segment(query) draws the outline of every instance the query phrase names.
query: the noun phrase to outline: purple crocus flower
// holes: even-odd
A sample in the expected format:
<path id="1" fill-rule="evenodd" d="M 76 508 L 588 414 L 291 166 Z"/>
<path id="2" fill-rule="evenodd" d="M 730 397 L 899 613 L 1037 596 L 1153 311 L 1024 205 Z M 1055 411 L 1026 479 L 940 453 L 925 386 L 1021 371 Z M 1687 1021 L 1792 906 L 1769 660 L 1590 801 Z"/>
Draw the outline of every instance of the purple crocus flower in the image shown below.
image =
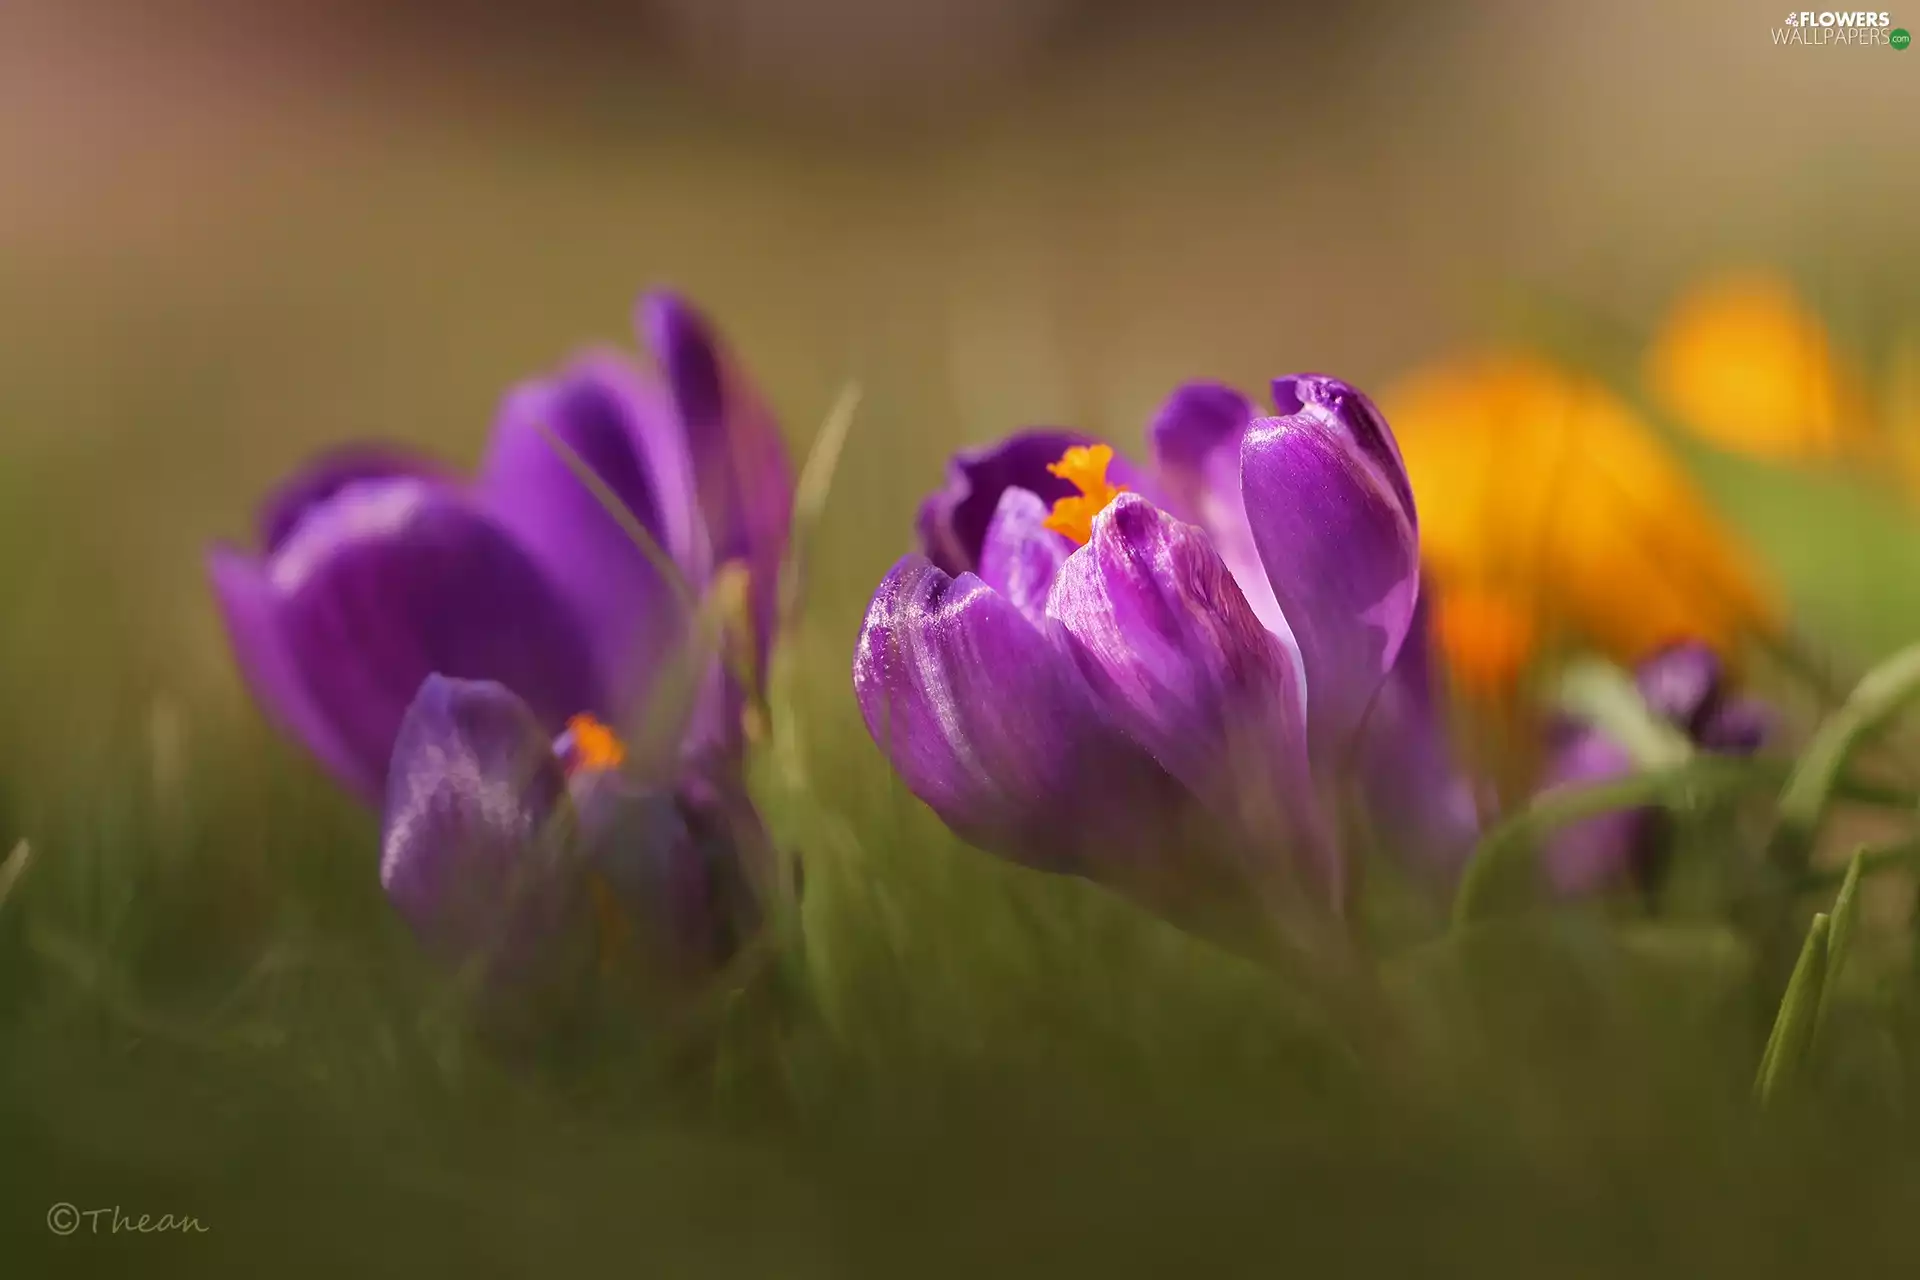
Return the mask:
<path id="1" fill-rule="evenodd" d="M 1755 700 L 1729 697 L 1720 659 L 1706 645 L 1690 641 L 1673 644 L 1648 657 L 1636 671 L 1636 683 L 1651 712 L 1686 734 L 1699 750 L 1738 756 L 1750 755 L 1762 745 L 1772 718 L 1767 706 Z M 1551 888 L 1564 896 L 1577 896 L 1630 884 L 1644 884 L 1657 870 L 1665 848 L 1664 814 L 1652 808 L 1607 813 L 1557 831 L 1545 852 L 1543 866 Z M 1632 775 L 1637 767 L 1625 749 L 1594 726 L 1562 720 L 1551 727 L 1554 743 L 1542 790 L 1593 785 Z"/>
<path id="2" fill-rule="evenodd" d="M 1472 813 L 1444 758 L 1427 664 L 1414 499 L 1395 440 L 1375 405 L 1349 384 L 1321 375 L 1294 375 L 1273 383 L 1273 417 L 1227 386 L 1195 382 L 1177 390 L 1150 427 L 1157 469 L 1145 473 L 1079 433 L 1035 429 L 958 457 L 918 518 L 924 552 L 900 560 L 878 588 L 859 641 L 853 679 L 868 728 L 909 788 L 966 840 L 1018 861 L 1104 880 L 1166 912 L 1193 880 L 1275 901 L 1337 902 L 1344 864 L 1329 815 L 1334 782 L 1353 769 L 1402 835 L 1452 851 L 1472 834 Z"/>
<path id="3" fill-rule="evenodd" d="M 643 299 L 637 318 L 665 376 L 656 382 L 616 352 L 590 352 L 554 376 L 527 383 L 507 395 L 478 477 L 464 482 L 432 463 L 389 450 L 353 450 L 318 460 L 270 496 L 259 519 L 260 553 L 220 546 L 209 555 L 209 575 L 242 671 L 265 711 L 362 800 L 380 803 L 402 717 L 429 675 L 496 681 L 522 699 L 549 737 L 581 712 L 619 724 L 646 695 L 662 660 L 686 634 L 690 602 L 728 560 L 747 564 L 758 662 L 766 658 L 792 500 L 791 469 L 773 419 L 700 315 L 676 296 L 656 294 Z M 547 435 L 563 441 L 672 563 L 651 559 Z M 730 745 L 738 729 L 739 690 L 730 688 L 704 708 L 700 746 Z"/>
<path id="4" fill-rule="evenodd" d="M 577 717 L 557 739 L 550 739 L 530 705 L 499 683 L 457 680 L 430 675 L 405 715 L 395 748 L 382 838 L 381 881 L 395 907 L 431 952 L 450 966 L 479 962 L 488 994 L 561 992 L 577 984 L 589 964 L 638 959 L 631 969 L 657 982 L 695 981 L 727 961 L 760 919 L 751 879 L 764 862 L 766 842 L 757 818 L 722 770 L 711 776 L 689 773 L 669 787 L 648 786 L 625 771 L 625 751 L 610 729 L 589 717 Z"/>
<path id="5" fill-rule="evenodd" d="M 665 661 L 688 636 L 693 606 L 723 564 L 745 564 L 755 680 L 765 668 L 792 501 L 792 473 L 773 419 L 698 313 L 671 294 L 644 298 L 638 318 L 665 375 L 658 383 L 617 354 L 598 351 L 505 397 L 491 446 L 476 478 L 463 482 L 433 464 L 389 451 L 363 450 L 325 458 L 281 488 L 261 514 L 261 555 L 220 547 L 209 558 L 212 582 L 243 672 L 262 706 L 359 797 L 385 807 L 381 883 L 428 948 L 447 957 L 486 956 L 491 988 L 554 981 L 581 956 L 586 919 L 616 920 L 644 941 L 651 972 L 706 971 L 730 952 L 742 926 L 746 866 L 758 841 L 759 824 L 734 778 L 744 691 L 716 663 L 671 757 L 636 775 L 606 723 L 623 724 L 646 698 Z M 617 515 L 578 471 L 588 467 L 620 509 Z"/>

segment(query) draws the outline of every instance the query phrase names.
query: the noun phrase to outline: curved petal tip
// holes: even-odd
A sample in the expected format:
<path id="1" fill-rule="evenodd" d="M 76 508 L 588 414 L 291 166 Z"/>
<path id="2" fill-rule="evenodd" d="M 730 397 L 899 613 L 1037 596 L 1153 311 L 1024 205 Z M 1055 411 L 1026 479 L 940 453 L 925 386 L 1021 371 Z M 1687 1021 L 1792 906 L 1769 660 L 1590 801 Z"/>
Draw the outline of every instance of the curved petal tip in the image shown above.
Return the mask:
<path id="1" fill-rule="evenodd" d="M 565 783 L 550 741 L 528 705 L 498 683 L 450 679 L 428 676 L 407 711 L 395 742 L 382 831 L 380 880 L 391 901 L 427 949 L 451 965 L 485 959 L 492 979 L 515 981 L 549 970 L 570 935 L 590 938 L 584 883 L 567 847 Z"/>
<path id="2" fill-rule="evenodd" d="M 1121 862 L 1179 807 L 1179 786 L 1100 713 L 1090 689 L 1063 649 L 1053 624 L 1039 626 L 971 573 L 954 579 L 917 554 L 899 562 L 878 588 L 860 635 L 853 670 L 855 691 L 869 731 L 908 788 L 965 840 L 1003 856 L 1040 868 L 1098 875 L 1102 866 Z"/>
<path id="3" fill-rule="evenodd" d="M 1314 740 L 1318 751 L 1342 752 L 1396 660 L 1412 627 L 1420 587 L 1418 535 L 1409 511 L 1375 461 L 1321 414 L 1309 412 L 1287 417 L 1255 420 L 1241 447 L 1241 480 L 1248 521 L 1261 563 L 1305 665 Z"/>
<path id="4" fill-rule="evenodd" d="M 208 580 L 241 675 L 255 701 L 275 726 L 301 743 L 337 780 L 368 804 L 378 804 L 385 784 L 385 763 L 351 750 L 331 719 L 313 695 L 289 646 L 283 623 L 284 602 L 267 577 L 261 561 L 231 546 L 215 545 L 205 554 Z"/>
<path id="5" fill-rule="evenodd" d="M 1338 865 L 1324 831 L 1308 758 L 1306 718 L 1294 656 L 1256 617 L 1227 567 L 1201 530 L 1170 517 L 1139 495 L 1124 494 L 1096 517 L 1090 542 L 1062 565 L 1046 609 L 1067 630 L 1070 650 L 1106 712 L 1161 765 L 1214 811 L 1329 884 L 1338 882 Z"/>

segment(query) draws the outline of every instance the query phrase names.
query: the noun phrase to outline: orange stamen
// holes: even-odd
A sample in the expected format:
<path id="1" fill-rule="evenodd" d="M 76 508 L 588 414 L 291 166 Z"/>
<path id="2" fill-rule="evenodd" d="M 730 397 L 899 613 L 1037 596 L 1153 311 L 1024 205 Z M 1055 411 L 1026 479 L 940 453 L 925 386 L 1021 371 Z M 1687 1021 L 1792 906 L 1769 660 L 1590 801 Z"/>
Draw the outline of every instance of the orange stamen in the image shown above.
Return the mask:
<path id="1" fill-rule="evenodd" d="M 626 748 L 612 729 L 591 715 L 582 714 L 570 718 L 567 727 L 572 749 L 568 765 L 568 772 L 607 772 L 619 768 L 626 760 Z"/>
<path id="2" fill-rule="evenodd" d="M 1051 474 L 1074 485 L 1080 493 L 1056 501 L 1050 514 L 1044 523 L 1046 528 L 1066 536 L 1078 545 L 1084 545 L 1090 540 L 1092 520 L 1122 493 L 1129 491 L 1125 486 L 1115 486 L 1107 480 L 1107 471 L 1115 456 L 1112 448 L 1103 444 L 1069 447 L 1059 461 L 1047 467 Z"/>

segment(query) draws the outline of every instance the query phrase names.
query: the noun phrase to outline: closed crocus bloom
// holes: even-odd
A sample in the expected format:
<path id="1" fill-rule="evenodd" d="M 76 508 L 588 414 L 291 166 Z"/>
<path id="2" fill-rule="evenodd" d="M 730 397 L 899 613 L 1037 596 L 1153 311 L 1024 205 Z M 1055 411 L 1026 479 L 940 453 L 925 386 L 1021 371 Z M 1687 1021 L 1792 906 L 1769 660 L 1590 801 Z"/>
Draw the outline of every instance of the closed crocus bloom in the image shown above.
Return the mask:
<path id="1" fill-rule="evenodd" d="M 1777 628 L 1779 607 L 1757 564 L 1643 422 L 1601 384 L 1526 354 L 1491 353 L 1438 363 L 1406 377 L 1385 397 L 1414 483 L 1423 498 L 1422 552 L 1436 587 L 1437 630 L 1446 662 L 1468 687 L 1507 692 L 1541 646 L 1560 643 L 1591 643 L 1619 661 L 1635 662 L 1676 636 L 1695 636 L 1724 652 L 1749 633 Z"/>
<path id="2" fill-rule="evenodd" d="M 654 786 L 632 775 L 623 745 L 609 728 L 588 716 L 576 717 L 558 739 L 549 737 L 531 706 L 501 684 L 431 676 L 403 717 L 392 761 L 385 806 L 380 876 L 388 897 L 431 955 L 451 967 L 479 966 L 482 989 L 491 997 L 561 995 L 576 988 L 595 964 L 608 969 L 631 957 L 649 982 L 695 982 L 725 963 L 760 919 L 752 886 L 766 848 L 757 820 L 741 798 L 693 778 Z"/>
<path id="3" fill-rule="evenodd" d="M 241 667 L 259 703 L 347 786 L 371 804 L 381 800 L 401 719 L 429 675 L 496 682 L 512 690 L 549 737 L 581 713 L 619 724 L 646 695 L 663 661 L 685 635 L 691 604 L 726 562 L 745 564 L 758 661 L 766 657 L 791 505 L 791 471 L 778 431 L 757 394 L 728 358 L 704 319 L 676 296 L 644 298 L 638 318 L 663 375 L 656 379 L 614 353 L 589 353 L 556 375 L 520 386 L 505 398 L 487 457 L 472 480 L 392 451 L 355 451 L 321 460 L 283 486 L 262 510 L 258 554 L 222 546 L 211 553 L 208 571 Z M 688 749 L 730 746 L 738 731 L 739 690 L 716 683 Z M 650 553 L 631 533 L 635 524 L 663 555 Z M 598 478 L 603 495 L 581 478 L 581 463 Z"/>
<path id="4" fill-rule="evenodd" d="M 1636 674 L 1638 688 L 1650 711 L 1686 735 L 1698 750 L 1734 755 L 1749 755 L 1761 746 L 1772 718 L 1768 708 L 1759 702 L 1729 696 L 1720 660 L 1708 646 L 1686 641 L 1666 648 L 1641 663 Z M 1559 830 L 1545 852 L 1544 871 L 1554 891 L 1569 896 L 1648 883 L 1664 856 L 1664 816 L 1657 808 L 1608 813 Z M 1598 729 L 1580 722 L 1553 725 L 1553 742 L 1543 789 L 1596 785 L 1633 774 L 1636 767 L 1625 749 Z"/>
<path id="5" fill-rule="evenodd" d="M 1660 409 L 1686 428 L 1722 447 L 1768 459 L 1792 460 L 1834 455 L 1862 436 L 1869 423 L 1859 377 L 1835 350 L 1824 324 L 1783 278 L 1765 272 L 1743 272 L 1705 280 L 1676 300 L 1646 354 L 1645 371 L 1648 387 Z"/>
<path id="6" fill-rule="evenodd" d="M 1276 381 L 1272 415 L 1229 388 L 1196 382 L 1178 390 L 1151 427 L 1156 471 L 1130 466 L 1108 446 L 1071 432 L 1029 431 L 955 459 L 947 486 L 922 507 L 923 552 L 902 559 L 879 587 L 858 642 L 853 679 L 868 728 L 909 788 L 966 840 L 1022 863 L 1099 879 L 1180 920 L 1195 885 L 1275 906 L 1334 903 L 1344 871 L 1325 800 L 1331 778 L 1358 755 L 1362 727 L 1418 627 L 1418 535 L 1411 491 L 1387 424 L 1361 393 L 1336 379 L 1304 375 Z M 1396 700 L 1400 733 L 1432 733 L 1425 700 Z"/>

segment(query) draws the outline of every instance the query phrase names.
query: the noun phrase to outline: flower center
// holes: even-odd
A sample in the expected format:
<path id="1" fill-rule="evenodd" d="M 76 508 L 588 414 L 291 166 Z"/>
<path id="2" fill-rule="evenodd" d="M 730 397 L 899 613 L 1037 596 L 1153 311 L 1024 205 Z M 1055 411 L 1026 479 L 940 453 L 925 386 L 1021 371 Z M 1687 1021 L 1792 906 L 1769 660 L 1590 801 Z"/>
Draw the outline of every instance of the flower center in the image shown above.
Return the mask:
<path id="1" fill-rule="evenodd" d="M 563 740 L 562 754 L 565 771 L 569 774 L 609 772 L 619 768 L 626 761 L 626 748 L 614 731 L 594 716 L 584 713 L 570 718 Z"/>
<path id="2" fill-rule="evenodd" d="M 1479 587 L 1442 592 L 1436 612 L 1436 627 L 1440 648 L 1456 681 L 1466 691 L 1484 697 L 1497 697 L 1510 692 L 1531 655 L 1537 638 L 1534 618 L 1512 596 L 1494 589 Z"/>
<path id="3" fill-rule="evenodd" d="M 1069 447 L 1058 462 L 1047 465 L 1051 474 L 1070 483 L 1079 490 L 1078 494 L 1057 500 L 1044 524 L 1046 528 L 1066 536 L 1078 545 L 1084 545 L 1090 540 L 1092 520 L 1127 488 L 1110 484 L 1106 475 L 1115 455 L 1112 448 L 1103 444 Z"/>

